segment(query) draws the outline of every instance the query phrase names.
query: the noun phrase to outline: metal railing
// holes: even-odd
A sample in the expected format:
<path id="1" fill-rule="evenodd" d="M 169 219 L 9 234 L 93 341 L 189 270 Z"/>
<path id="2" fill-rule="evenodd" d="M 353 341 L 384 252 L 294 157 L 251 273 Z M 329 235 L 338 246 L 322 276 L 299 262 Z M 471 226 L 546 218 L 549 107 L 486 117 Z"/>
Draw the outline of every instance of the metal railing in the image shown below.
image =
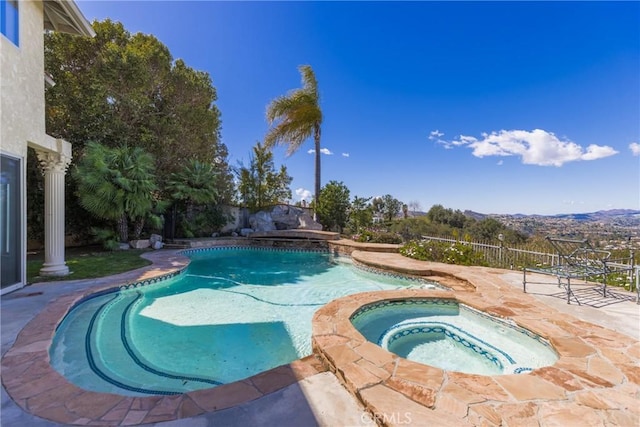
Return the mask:
<path id="1" fill-rule="evenodd" d="M 501 241 L 497 244 L 488 242 L 482 242 L 463 240 L 453 237 L 423 236 L 422 240 L 427 240 L 450 243 L 464 242 L 472 247 L 473 251 L 481 255 L 487 265 L 493 267 L 521 270 L 526 267 L 551 267 L 559 264 L 560 260 L 558 254 L 538 250 L 524 245 L 519 247 L 512 245 L 508 246 Z M 615 286 L 626 286 L 630 290 L 636 287 L 637 277 L 639 269 L 635 261 L 634 251 L 630 249 L 628 257 L 611 259 L 606 262 Z"/>

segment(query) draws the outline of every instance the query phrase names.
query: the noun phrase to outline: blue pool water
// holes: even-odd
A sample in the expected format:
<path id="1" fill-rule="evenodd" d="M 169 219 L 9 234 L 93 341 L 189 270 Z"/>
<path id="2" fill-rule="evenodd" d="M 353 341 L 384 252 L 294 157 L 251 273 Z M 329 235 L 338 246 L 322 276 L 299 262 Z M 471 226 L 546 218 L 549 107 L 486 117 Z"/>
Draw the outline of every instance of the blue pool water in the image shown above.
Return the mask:
<path id="1" fill-rule="evenodd" d="M 51 365 L 72 382 L 85 389 L 129 395 L 174 394 L 237 381 L 311 354 L 311 322 L 313 314 L 319 307 L 336 298 L 357 292 L 423 286 L 422 282 L 372 273 L 353 266 L 349 260 L 321 252 L 279 251 L 250 248 L 222 248 L 189 253 L 191 263 L 185 272 L 170 279 L 149 285 L 116 291 L 92 297 L 74 307 L 59 326 L 50 349 Z"/>
<path id="2" fill-rule="evenodd" d="M 550 344 L 535 334 L 512 323 L 493 317 L 450 299 L 430 299 L 424 298 L 380 302 L 364 306 L 354 313 L 351 319 L 352 323 L 367 339 L 404 358 L 448 370 L 481 375 L 494 375 L 528 373 L 534 369 L 554 364 L 559 359 Z"/>

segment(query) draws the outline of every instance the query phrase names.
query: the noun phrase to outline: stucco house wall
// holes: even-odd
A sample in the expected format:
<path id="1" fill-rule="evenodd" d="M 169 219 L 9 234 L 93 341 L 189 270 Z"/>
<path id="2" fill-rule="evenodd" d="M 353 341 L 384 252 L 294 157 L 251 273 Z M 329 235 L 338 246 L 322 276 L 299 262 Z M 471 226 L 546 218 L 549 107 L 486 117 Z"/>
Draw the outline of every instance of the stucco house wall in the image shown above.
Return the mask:
<path id="1" fill-rule="evenodd" d="M 2 97 L 0 108 L 1 119 L 0 135 L 3 151 L 22 158 L 26 157 L 27 151 L 27 143 L 46 146 L 45 139 L 44 63 L 43 12 L 42 2 L 28 1 L 19 3 L 20 24 L 19 29 L 19 46 L 14 45 L 11 41 L 4 37 L 0 37 L 1 60 L 0 65 L 2 72 L 0 78 Z"/>
<path id="2" fill-rule="evenodd" d="M 44 58 L 44 29 L 62 31 L 77 35 L 94 36 L 93 30 L 72 0 L 50 0 L 45 3 L 41 1 L 22 1 L 12 2 L 11 7 L 17 6 L 18 40 L 17 44 L 4 34 L 0 35 L 0 151 L 4 164 L 9 159 L 13 171 L 17 170 L 12 165 L 19 162 L 19 176 L 16 180 L 14 171 L 9 179 L 9 170 L 2 171 L 2 218 L 18 218 L 0 230 L 3 244 L 2 263 L 18 260 L 19 278 L 15 280 L 14 273 L 6 274 L 6 268 L 2 269 L 2 293 L 24 286 L 26 278 L 26 174 L 26 163 L 28 146 L 34 148 L 42 165 L 45 178 L 45 263 L 41 274 L 62 275 L 69 273 L 64 261 L 64 176 L 71 157 L 71 143 L 51 137 L 45 133 L 45 81 Z M 1 0 L 1 7 L 9 7 L 8 0 Z M 7 188 L 6 182 L 11 182 L 11 193 Z M 16 183 L 19 187 L 19 192 L 15 194 Z"/>

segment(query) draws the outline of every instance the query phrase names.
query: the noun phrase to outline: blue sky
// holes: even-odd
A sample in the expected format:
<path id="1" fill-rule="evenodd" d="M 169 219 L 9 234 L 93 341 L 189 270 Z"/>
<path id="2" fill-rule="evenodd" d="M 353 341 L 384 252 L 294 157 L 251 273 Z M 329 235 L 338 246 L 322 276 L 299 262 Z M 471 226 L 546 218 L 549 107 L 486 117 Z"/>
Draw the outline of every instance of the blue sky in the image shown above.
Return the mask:
<path id="1" fill-rule="evenodd" d="M 324 117 L 322 127 L 322 184 L 341 180 L 355 196 L 365 197 L 389 194 L 406 203 L 416 203 L 425 211 L 437 203 L 449 208 L 489 213 L 555 214 L 621 208 L 640 209 L 640 2 L 342 2 L 76 1 L 88 20 L 109 18 L 122 22 L 128 31 L 152 34 L 167 45 L 175 59 L 182 58 L 190 67 L 210 73 L 218 94 L 217 105 L 222 114 L 222 137 L 229 150 L 231 163 L 248 162 L 251 149 L 269 130 L 264 113 L 270 100 L 300 86 L 299 64 L 310 64 L 316 73 Z M 299 151 L 287 158 L 283 147 L 275 149 L 275 165 L 285 164 L 293 180 L 294 201 L 306 194 L 309 199 L 315 180 L 311 138 Z"/>

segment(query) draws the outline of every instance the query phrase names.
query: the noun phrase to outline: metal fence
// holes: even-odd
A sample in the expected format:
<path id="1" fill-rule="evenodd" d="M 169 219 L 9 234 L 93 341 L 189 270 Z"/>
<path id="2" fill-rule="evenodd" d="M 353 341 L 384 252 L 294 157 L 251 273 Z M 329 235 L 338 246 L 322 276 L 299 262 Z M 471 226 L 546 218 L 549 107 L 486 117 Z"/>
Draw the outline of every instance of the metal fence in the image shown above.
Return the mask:
<path id="1" fill-rule="evenodd" d="M 497 244 L 493 243 L 462 240 L 451 237 L 422 236 L 422 240 L 427 240 L 450 243 L 463 242 L 471 246 L 473 251 L 481 255 L 488 266 L 500 268 L 506 268 L 516 270 L 521 270 L 526 267 L 548 267 L 556 265 L 560 262 L 558 254 L 542 251 L 537 247 L 524 245 L 520 246 L 508 245 L 501 241 Z M 628 256 L 622 258 L 610 259 L 607 263 L 611 276 L 610 281 L 619 286 L 634 287 L 639 269 L 635 262 L 634 250 L 630 250 Z"/>

